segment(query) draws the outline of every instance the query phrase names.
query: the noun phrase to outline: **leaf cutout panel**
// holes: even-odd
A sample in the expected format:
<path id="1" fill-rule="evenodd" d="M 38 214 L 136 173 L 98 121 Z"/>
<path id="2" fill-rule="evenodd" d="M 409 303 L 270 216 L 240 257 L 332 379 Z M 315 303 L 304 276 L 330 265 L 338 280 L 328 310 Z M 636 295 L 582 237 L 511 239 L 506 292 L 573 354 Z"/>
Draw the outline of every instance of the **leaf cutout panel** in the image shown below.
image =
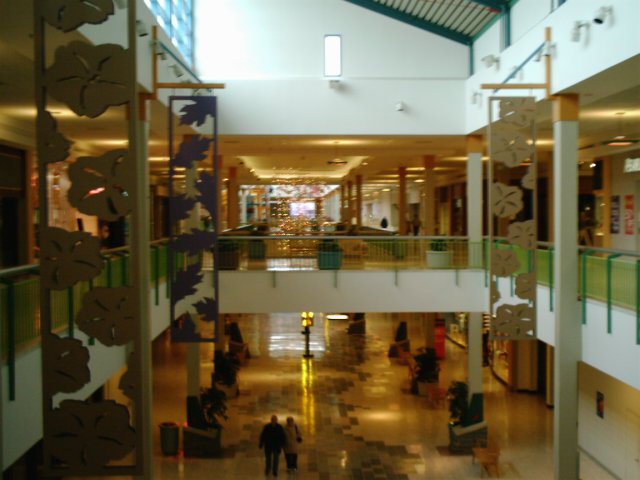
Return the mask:
<path id="1" fill-rule="evenodd" d="M 193 103 L 188 105 L 183 106 L 180 110 L 181 114 L 180 117 L 180 125 L 191 125 L 195 123 L 196 127 L 203 125 L 207 118 L 212 115 L 213 108 L 215 104 L 215 100 L 213 97 L 205 96 L 200 97 L 193 97 Z"/>
<path id="2" fill-rule="evenodd" d="M 519 187 L 506 185 L 500 182 L 495 182 L 492 187 L 492 210 L 493 214 L 501 218 L 512 217 L 523 209 L 522 191 Z"/>

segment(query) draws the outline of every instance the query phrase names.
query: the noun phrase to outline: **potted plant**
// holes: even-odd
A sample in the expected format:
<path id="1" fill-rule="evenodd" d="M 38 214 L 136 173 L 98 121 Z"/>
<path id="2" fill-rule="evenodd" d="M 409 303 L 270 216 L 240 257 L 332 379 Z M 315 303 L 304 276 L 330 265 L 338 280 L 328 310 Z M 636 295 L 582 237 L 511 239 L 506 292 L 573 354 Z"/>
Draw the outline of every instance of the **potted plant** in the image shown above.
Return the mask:
<path id="1" fill-rule="evenodd" d="M 237 373 L 239 369 L 239 361 L 234 355 L 228 352 L 226 353 L 216 350 L 214 356 L 214 370 L 212 376 L 212 384 L 218 389 L 222 391 L 226 394 L 226 398 L 231 398 L 237 396 L 239 392 L 237 381 Z"/>
<path id="2" fill-rule="evenodd" d="M 217 388 L 214 383 L 211 388 L 204 389 L 201 393 L 201 402 L 207 423 L 210 428 L 222 428 L 220 421 L 228 418 L 226 414 L 227 410 L 226 401 L 227 397 L 225 392 Z"/>
<path id="3" fill-rule="evenodd" d="M 440 369 L 437 360 L 436 353 L 434 348 L 424 348 L 419 350 L 419 354 L 414 355 L 415 365 L 414 392 L 420 395 L 427 395 L 427 383 L 433 383 L 438 381 L 439 373 Z"/>
<path id="4" fill-rule="evenodd" d="M 318 269 L 338 269 L 341 267 L 343 251 L 336 240 L 325 239 L 317 243 L 317 253 Z"/>
<path id="5" fill-rule="evenodd" d="M 260 237 L 265 235 L 268 229 L 267 225 L 262 224 L 257 226 L 252 229 L 250 234 L 253 238 L 249 240 L 248 247 L 248 253 L 249 259 L 256 259 L 261 260 L 265 258 L 266 250 L 266 243 L 263 239 L 255 238 L 256 237 Z"/>
<path id="6" fill-rule="evenodd" d="M 426 257 L 427 267 L 431 269 L 436 269 L 449 268 L 451 265 L 451 253 L 448 249 L 447 241 L 443 239 L 433 239 L 429 245 L 429 249 L 426 253 Z"/>
<path id="7" fill-rule="evenodd" d="M 218 243 L 218 263 L 219 261 L 218 270 L 233 270 L 238 269 L 240 261 L 240 243 L 236 240 L 224 239 L 220 239 Z"/>
<path id="8" fill-rule="evenodd" d="M 450 421 L 450 425 L 457 425 L 466 426 L 468 422 L 468 387 L 465 382 L 457 381 L 453 381 L 447 391 L 446 397 L 449 401 Z"/>

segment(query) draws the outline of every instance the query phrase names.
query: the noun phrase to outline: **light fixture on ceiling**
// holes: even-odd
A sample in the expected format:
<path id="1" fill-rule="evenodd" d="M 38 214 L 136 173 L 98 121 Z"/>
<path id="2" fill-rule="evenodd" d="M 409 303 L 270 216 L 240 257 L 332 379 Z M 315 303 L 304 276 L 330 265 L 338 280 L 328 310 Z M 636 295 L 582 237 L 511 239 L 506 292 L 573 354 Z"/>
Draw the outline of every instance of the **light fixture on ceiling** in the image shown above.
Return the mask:
<path id="1" fill-rule="evenodd" d="M 328 160 L 327 162 L 329 165 L 336 166 L 343 165 L 347 164 L 347 161 L 341 158 L 338 153 L 338 147 L 339 141 L 334 141 L 334 152 L 333 159 Z"/>
<path id="2" fill-rule="evenodd" d="M 599 25 L 605 23 L 608 17 L 611 17 L 612 13 L 613 10 L 611 6 L 603 6 L 598 9 L 594 15 L 593 22 L 594 24 L 598 24 Z"/>
<path id="3" fill-rule="evenodd" d="M 627 146 L 632 145 L 639 142 L 640 140 L 636 139 L 629 139 L 624 133 L 623 116 L 627 113 L 623 111 L 614 113 L 618 117 L 617 128 L 618 134 L 612 139 L 602 142 L 603 145 L 612 146 Z"/>
<path id="4" fill-rule="evenodd" d="M 570 38 L 572 42 L 579 42 L 582 36 L 581 33 L 581 29 L 585 29 L 585 40 L 588 35 L 589 26 L 590 24 L 586 22 L 575 21 L 570 33 Z"/>
<path id="5" fill-rule="evenodd" d="M 471 96 L 471 104 L 475 104 L 473 105 L 480 103 L 481 97 L 482 99 L 482 94 L 478 91 L 474 91 Z"/>
<path id="6" fill-rule="evenodd" d="M 500 60 L 497 56 L 490 54 L 490 55 L 483 56 L 481 60 L 484 64 L 486 68 L 489 68 L 495 65 L 497 70 L 499 67 Z"/>

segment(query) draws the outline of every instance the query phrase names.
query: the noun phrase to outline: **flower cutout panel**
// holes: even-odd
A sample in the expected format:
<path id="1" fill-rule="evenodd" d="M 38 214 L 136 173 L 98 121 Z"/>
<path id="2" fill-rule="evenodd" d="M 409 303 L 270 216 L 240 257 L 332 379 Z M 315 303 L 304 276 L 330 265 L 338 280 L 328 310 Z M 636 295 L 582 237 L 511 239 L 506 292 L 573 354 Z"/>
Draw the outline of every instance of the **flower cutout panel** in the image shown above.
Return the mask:
<path id="1" fill-rule="evenodd" d="M 38 139 L 38 143 L 39 161 L 43 163 L 51 163 L 63 161 L 69 156 L 69 149 L 73 142 L 69 140 L 57 130 L 57 123 L 54 117 L 48 111 L 43 115 L 38 117 L 37 123 L 39 132 Z"/>
<path id="2" fill-rule="evenodd" d="M 106 221 L 114 221 L 131 212 L 132 208 L 132 196 L 133 180 L 130 173 L 130 161 L 126 150 L 122 149 L 110 151 L 99 157 L 81 157 L 69 167 L 68 174 L 72 184 L 68 192 L 69 203 L 83 213 L 97 216 Z"/>
<path id="3" fill-rule="evenodd" d="M 41 250 L 40 271 L 41 281 L 46 288 L 57 290 L 65 289 L 82 280 L 89 280 L 100 274 L 103 268 L 103 261 L 99 253 L 100 249 L 100 239 L 85 232 L 69 232 L 63 229 L 55 227 L 49 227 L 43 230 Z"/>
<path id="4" fill-rule="evenodd" d="M 519 187 L 506 185 L 500 182 L 495 182 L 492 187 L 492 210 L 493 214 L 501 218 L 505 218 L 514 216 L 523 209 L 522 191 Z"/>
<path id="5" fill-rule="evenodd" d="M 503 249 L 493 248 L 491 254 L 491 260 L 492 274 L 493 274 L 499 277 L 504 277 L 514 274 L 520 267 L 520 262 L 515 251 L 510 249 Z"/>
<path id="6" fill-rule="evenodd" d="M 514 222 L 509 225 L 507 239 L 512 245 L 515 245 L 525 249 L 533 249 L 536 247 L 535 226 L 533 219 L 521 222 Z"/>
<path id="7" fill-rule="evenodd" d="M 515 293 L 519 298 L 527 300 L 534 300 L 535 298 L 537 284 L 536 280 L 536 276 L 532 273 L 522 273 L 516 276 L 515 283 Z"/>
<path id="8" fill-rule="evenodd" d="M 92 403 L 75 400 L 65 400 L 50 414 L 51 430 L 51 454 L 65 465 L 78 470 L 94 470 L 106 466 L 112 461 L 121 459 L 135 448 L 135 430 L 131 427 L 128 409 L 112 400 L 108 400 L 96 403 Z"/>
<path id="9" fill-rule="evenodd" d="M 532 155 L 532 148 L 529 144 L 525 135 L 510 128 L 506 128 L 499 121 L 492 131 L 491 143 L 492 145 L 492 158 L 497 162 L 499 162 L 510 168 L 517 167 L 522 163 L 530 160 Z"/>
<path id="10" fill-rule="evenodd" d="M 527 189 L 532 190 L 536 187 L 536 168 L 532 165 L 527 169 L 527 173 L 522 178 L 521 183 L 522 187 Z"/>
<path id="11" fill-rule="evenodd" d="M 78 115 L 93 118 L 97 117 L 103 113 L 111 106 L 122 105 L 129 102 L 130 88 L 128 81 L 129 75 L 129 53 L 119 45 L 111 44 L 93 45 L 78 41 L 73 41 L 67 45 L 59 47 L 56 51 L 54 64 L 44 72 L 44 82 L 50 95 L 54 98 L 64 103 Z"/>
<path id="12" fill-rule="evenodd" d="M 46 340 L 48 348 L 43 352 L 45 356 L 43 378 L 45 391 L 50 395 L 58 393 L 70 393 L 78 390 L 90 381 L 90 371 L 88 365 L 90 356 L 87 348 L 83 346 L 81 341 L 73 338 L 62 338 L 54 334 L 46 333 Z"/>
<path id="13" fill-rule="evenodd" d="M 525 339 L 532 338 L 535 332 L 535 309 L 526 303 L 513 305 L 506 304 L 499 306 L 496 311 L 496 318 L 492 325 L 494 336 L 504 339 Z"/>
<path id="14" fill-rule="evenodd" d="M 139 362 L 139 355 L 135 351 L 130 354 L 129 358 L 127 371 L 121 376 L 119 383 L 119 388 L 125 396 L 133 400 L 136 396 L 141 381 L 139 377 L 138 372 L 140 367 Z"/>
<path id="15" fill-rule="evenodd" d="M 535 100 L 531 97 L 512 97 L 500 100 L 499 105 L 499 116 L 501 120 L 515 128 L 524 128 L 529 126 L 533 120 L 535 115 Z"/>
<path id="16" fill-rule="evenodd" d="M 113 0 L 39 0 L 42 16 L 49 24 L 65 32 L 69 32 L 86 23 L 91 24 L 100 24 L 109 18 L 114 12 Z"/>
<path id="17" fill-rule="evenodd" d="M 136 325 L 136 320 L 133 313 L 134 308 L 132 296 L 135 290 L 131 287 L 97 287 L 83 295 L 82 307 L 76 315 L 76 323 L 80 329 L 89 336 L 97 339 L 103 344 L 108 346 L 115 345 L 123 345 L 133 340 L 134 332 Z"/>

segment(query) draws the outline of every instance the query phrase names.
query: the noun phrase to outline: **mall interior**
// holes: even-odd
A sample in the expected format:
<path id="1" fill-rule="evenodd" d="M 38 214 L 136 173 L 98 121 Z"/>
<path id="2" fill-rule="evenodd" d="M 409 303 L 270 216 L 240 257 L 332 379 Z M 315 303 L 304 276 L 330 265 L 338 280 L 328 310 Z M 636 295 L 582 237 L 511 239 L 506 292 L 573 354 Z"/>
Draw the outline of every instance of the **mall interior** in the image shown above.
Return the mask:
<path id="1" fill-rule="evenodd" d="M 259 439 L 272 414 L 284 427 L 292 416 L 298 429 L 283 447 L 298 458 L 295 470 L 280 454 L 277 476 L 305 480 L 405 480 L 477 478 L 599 480 L 640 479 L 640 34 L 640 0 L 0 0 L 0 462 L 5 480 L 48 478 L 250 479 L 271 477 Z"/>

